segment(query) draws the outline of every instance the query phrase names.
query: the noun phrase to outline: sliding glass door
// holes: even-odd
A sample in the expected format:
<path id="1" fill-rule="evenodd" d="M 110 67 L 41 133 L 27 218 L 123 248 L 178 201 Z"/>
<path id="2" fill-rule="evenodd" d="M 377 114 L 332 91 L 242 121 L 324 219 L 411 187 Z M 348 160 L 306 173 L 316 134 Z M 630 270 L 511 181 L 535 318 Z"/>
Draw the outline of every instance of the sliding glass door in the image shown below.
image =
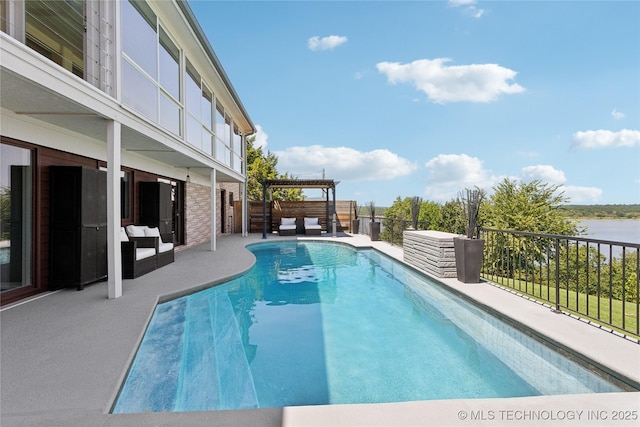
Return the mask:
<path id="1" fill-rule="evenodd" d="M 6 144 L 0 144 L 0 273 L 1 291 L 4 292 L 32 285 L 32 239 L 33 195 L 33 181 L 32 150 Z"/>

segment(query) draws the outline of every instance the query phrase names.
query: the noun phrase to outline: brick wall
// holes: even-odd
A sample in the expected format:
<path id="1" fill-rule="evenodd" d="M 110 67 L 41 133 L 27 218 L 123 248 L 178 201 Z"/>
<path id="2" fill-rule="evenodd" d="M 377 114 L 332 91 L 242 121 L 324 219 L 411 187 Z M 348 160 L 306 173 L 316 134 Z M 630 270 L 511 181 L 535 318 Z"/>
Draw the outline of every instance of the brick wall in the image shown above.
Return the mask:
<path id="1" fill-rule="evenodd" d="M 211 213 L 210 208 L 210 188 L 202 185 L 187 182 L 185 188 L 185 195 L 186 199 L 185 208 L 185 247 L 191 246 L 210 241 L 210 217 Z"/>

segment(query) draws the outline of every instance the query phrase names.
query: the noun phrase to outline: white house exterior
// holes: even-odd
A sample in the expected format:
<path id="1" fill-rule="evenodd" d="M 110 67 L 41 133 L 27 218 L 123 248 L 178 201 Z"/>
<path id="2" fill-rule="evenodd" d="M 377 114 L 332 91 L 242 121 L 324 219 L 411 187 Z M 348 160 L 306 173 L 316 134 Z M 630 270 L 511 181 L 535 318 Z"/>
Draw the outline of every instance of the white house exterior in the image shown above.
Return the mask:
<path id="1" fill-rule="evenodd" d="M 139 222 L 138 183 L 144 181 L 159 181 L 172 184 L 173 228 L 177 249 L 211 241 L 211 250 L 216 250 L 216 235 L 232 231 L 233 216 L 246 216 L 246 197 L 242 196 L 246 182 L 245 139 L 256 130 L 186 0 L 147 1 L 121 0 L 0 0 L 0 67 L 0 195 L 2 199 L 2 226 L 0 233 L 0 257 L 3 305 L 48 289 L 49 235 L 49 167 L 55 165 L 71 165 L 107 170 L 107 230 L 108 296 L 114 299 L 122 294 L 120 239 L 120 227 Z M 243 200 L 241 212 L 233 212 L 233 199 Z"/>

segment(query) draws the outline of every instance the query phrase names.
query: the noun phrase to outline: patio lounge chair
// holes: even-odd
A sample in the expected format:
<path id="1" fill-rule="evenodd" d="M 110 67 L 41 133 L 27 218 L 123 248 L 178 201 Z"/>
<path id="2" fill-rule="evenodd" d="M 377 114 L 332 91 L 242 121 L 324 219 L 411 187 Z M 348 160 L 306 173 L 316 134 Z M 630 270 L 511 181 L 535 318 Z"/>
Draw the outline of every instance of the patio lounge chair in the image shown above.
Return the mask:
<path id="1" fill-rule="evenodd" d="M 122 226 L 121 228 L 122 272 L 122 279 L 133 279 L 156 269 L 157 265 L 157 239 L 153 238 L 148 238 L 142 237 L 140 238 L 130 237 Z"/>
<path id="2" fill-rule="evenodd" d="M 304 224 L 305 234 L 308 235 L 320 235 L 321 233 L 321 226 L 317 217 L 314 218 L 306 217 L 304 219 Z"/>
<path id="3" fill-rule="evenodd" d="M 144 232 L 146 237 L 154 237 L 158 238 L 157 267 L 161 267 L 170 263 L 174 262 L 174 251 L 173 234 L 161 234 L 157 227 L 145 227 Z"/>
<path id="4" fill-rule="evenodd" d="M 283 217 L 282 219 L 281 217 L 281 223 L 279 227 L 279 234 L 282 236 L 294 236 L 296 233 L 296 218 L 287 218 Z"/>
<path id="5" fill-rule="evenodd" d="M 129 225 L 127 228 L 127 234 L 135 240 L 142 239 L 150 239 L 157 240 L 157 267 L 161 267 L 170 263 L 174 262 L 174 254 L 173 233 L 163 234 L 162 235 L 157 227 L 153 227 L 133 225 Z"/>

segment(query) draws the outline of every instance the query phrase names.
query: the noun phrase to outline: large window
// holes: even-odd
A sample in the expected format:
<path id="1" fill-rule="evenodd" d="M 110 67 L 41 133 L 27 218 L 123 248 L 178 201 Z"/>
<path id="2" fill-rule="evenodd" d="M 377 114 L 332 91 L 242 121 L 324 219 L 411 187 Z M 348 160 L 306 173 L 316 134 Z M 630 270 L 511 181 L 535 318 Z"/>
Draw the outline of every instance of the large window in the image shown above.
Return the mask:
<path id="1" fill-rule="evenodd" d="M 201 78 L 191 63 L 188 60 L 186 64 L 187 75 L 185 87 L 186 87 L 187 127 L 187 141 L 204 152 L 211 155 L 213 152 L 213 115 L 214 96 L 212 91 L 203 83 Z"/>
<path id="2" fill-rule="evenodd" d="M 233 159 L 232 166 L 235 171 L 242 174 L 242 137 L 239 133 L 238 129 L 234 128 L 233 138 L 232 142 L 234 143 L 232 148 L 233 152 Z"/>
<path id="3" fill-rule="evenodd" d="M 231 138 L 230 127 L 231 125 L 229 117 L 225 115 L 221 108 L 217 108 L 215 117 L 216 121 L 215 125 L 216 133 L 216 159 L 225 165 L 231 166 Z"/>
<path id="4" fill-rule="evenodd" d="M 28 149 L 1 143 L 0 148 L 0 283 L 2 292 L 32 285 L 32 213 L 33 187 L 32 152 Z"/>
<path id="5" fill-rule="evenodd" d="M 159 79 L 161 91 L 160 100 L 160 124 L 175 134 L 180 136 L 180 119 L 181 115 L 180 96 L 180 53 L 177 47 L 171 40 L 164 30 L 160 29 L 159 70 L 160 75 Z"/>
<path id="6" fill-rule="evenodd" d="M 84 0 L 51 1 L 47 0 L 26 0 L 25 5 L 25 24 L 26 32 L 25 37 L 26 45 L 58 64 L 82 78 L 84 73 Z M 3 4 L 3 14 L 7 13 L 5 4 Z"/>
<path id="7" fill-rule="evenodd" d="M 202 148 L 202 138 L 201 111 L 201 97 L 200 76 L 191 65 L 187 62 L 185 85 L 185 103 L 187 112 L 186 117 L 186 130 L 187 142 L 200 149 Z"/>
<path id="8" fill-rule="evenodd" d="M 181 123 L 182 107 L 180 103 L 180 51 L 167 34 L 158 24 L 156 16 L 145 2 L 135 1 L 122 1 L 123 60 L 122 65 L 122 92 L 123 102 L 176 135 L 181 135 Z"/>
<path id="9" fill-rule="evenodd" d="M 0 1 L 0 31 L 7 33 L 9 32 L 7 22 L 8 22 L 7 17 L 8 10 L 7 6 L 4 1 Z"/>
<path id="10" fill-rule="evenodd" d="M 183 136 L 186 142 L 201 151 L 216 158 L 219 162 L 241 173 L 242 168 L 242 139 L 237 130 L 233 129 L 232 119 L 221 105 L 217 105 L 215 95 L 196 65 L 197 61 L 191 61 L 180 50 L 165 30 L 159 24 L 158 19 L 145 1 L 125 0 L 122 4 L 123 45 L 122 62 L 122 95 L 124 103 L 178 136 Z"/>

